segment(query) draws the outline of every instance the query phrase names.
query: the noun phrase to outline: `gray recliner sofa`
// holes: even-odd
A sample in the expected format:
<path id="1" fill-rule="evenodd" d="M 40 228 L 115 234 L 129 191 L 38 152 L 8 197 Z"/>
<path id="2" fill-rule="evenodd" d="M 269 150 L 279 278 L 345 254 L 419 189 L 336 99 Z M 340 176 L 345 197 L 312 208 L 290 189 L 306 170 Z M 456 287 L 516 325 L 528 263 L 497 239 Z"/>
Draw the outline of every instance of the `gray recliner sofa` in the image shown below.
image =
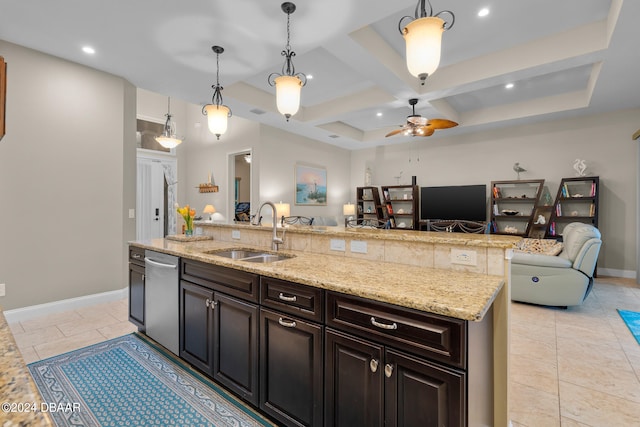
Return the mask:
<path id="1" fill-rule="evenodd" d="M 527 253 L 515 251 L 512 260 L 511 279 L 511 300 L 532 303 L 541 305 L 566 307 L 581 304 L 589 294 L 593 283 L 593 276 L 602 242 L 599 230 L 591 225 L 575 222 L 567 225 L 563 231 L 563 248 L 559 255 L 555 256 Z"/>

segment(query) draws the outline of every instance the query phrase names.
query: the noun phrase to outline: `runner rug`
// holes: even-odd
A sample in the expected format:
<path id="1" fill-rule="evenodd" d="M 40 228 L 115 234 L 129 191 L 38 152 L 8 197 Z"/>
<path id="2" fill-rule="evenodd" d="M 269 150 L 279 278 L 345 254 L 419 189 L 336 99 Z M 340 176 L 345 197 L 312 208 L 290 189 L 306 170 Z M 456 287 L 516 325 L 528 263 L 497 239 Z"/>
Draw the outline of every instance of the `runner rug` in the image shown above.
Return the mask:
<path id="1" fill-rule="evenodd" d="M 57 427 L 184 426 L 246 427 L 268 426 L 272 425 L 200 374 L 194 371 L 178 359 L 138 334 L 131 334 L 27 365 Z"/>
<path id="2" fill-rule="evenodd" d="M 638 343 L 640 344 L 640 313 L 631 311 L 623 310 L 618 309 L 617 311 L 623 320 Z"/>

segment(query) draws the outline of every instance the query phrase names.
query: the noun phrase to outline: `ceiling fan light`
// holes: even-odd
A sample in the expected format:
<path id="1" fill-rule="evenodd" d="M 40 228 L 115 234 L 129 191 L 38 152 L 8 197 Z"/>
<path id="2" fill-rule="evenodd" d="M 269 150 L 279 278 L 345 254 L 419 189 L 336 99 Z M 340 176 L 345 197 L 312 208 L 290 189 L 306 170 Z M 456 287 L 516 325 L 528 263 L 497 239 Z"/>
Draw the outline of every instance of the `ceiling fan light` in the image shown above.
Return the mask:
<path id="1" fill-rule="evenodd" d="M 297 76 L 282 75 L 274 79 L 276 88 L 276 102 L 278 111 L 288 119 L 297 113 L 299 109 L 301 90 L 303 83 L 299 77 Z"/>
<path id="2" fill-rule="evenodd" d="M 406 54 L 408 71 L 414 76 L 424 81 L 426 77 L 432 75 L 438 67 L 440 62 L 442 35 L 444 31 L 444 20 L 438 17 L 433 16 L 429 17 L 423 17 L 410 22 L 403 30 L 403 35 L 406 45 Z"/>
<path id="3" fill-rule="evenodd" d="M 230 114 L 230 110 L 227 106 L 223 105 L 209 104 L 205 106 L 205 113 L 207 117 L 208 121 L 208 127 L 211 133 L 215 134 L 218 138 L 227 131 L 228 118 Z"/>

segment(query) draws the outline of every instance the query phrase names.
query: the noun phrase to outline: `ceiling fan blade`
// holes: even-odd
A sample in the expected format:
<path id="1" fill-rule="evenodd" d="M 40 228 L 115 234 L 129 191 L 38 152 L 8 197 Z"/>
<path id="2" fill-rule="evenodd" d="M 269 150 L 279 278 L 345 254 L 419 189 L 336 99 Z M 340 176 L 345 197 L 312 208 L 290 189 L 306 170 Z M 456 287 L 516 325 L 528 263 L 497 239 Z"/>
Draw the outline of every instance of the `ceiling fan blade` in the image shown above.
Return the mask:
<path id="1" fill-rule="evenodd" d="M 392 131 L 385 135 L 385 137 L 387 137 L 395 135 L 400 133 L 404 131 L 405 130 L 404 128 L 400 128 Z"/>
<path id="2" fill-rule="evenodd" d="M 426 125 L 434 129 L 445 129 L 457 126 L 459 124 L 455 122 L 450 120 L 444 119 L 430 119 Z"/>
<path id="3" fill-rule="evenodd" d="M 435 128 L 426 125 L 416 129 L 416 131 L 413 136 L 421 136 L 426 137 L 430 136 L 435 132 Z"/>

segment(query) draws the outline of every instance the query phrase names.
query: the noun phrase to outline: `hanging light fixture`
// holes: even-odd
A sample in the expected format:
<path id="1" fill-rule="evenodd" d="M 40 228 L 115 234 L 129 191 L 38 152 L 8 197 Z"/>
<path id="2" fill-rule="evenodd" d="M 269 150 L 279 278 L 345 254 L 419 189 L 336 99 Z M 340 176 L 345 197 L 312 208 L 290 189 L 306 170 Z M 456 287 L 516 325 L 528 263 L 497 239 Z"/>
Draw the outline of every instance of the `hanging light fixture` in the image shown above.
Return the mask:
<path id="1" fill-rule="evenodd" d="M 169 149 L 174 148 L 178 145 L 182 143 L 182 139 L 176 136 L 176 128 L 175 124 L 171 119 L 172 115 L 170 113 L 170 96 L 168 99 L 168 113 L 164 116 L 166 116 L 166 120 L 163 131 L 161 135 L 156 137 L 155 140 L 162 146 Z"/>
<path id="2" fill-rule="evenodd" d="M 216 84 L 212 86 L 214 93 L 212 99 L 212 103 L 204 106 L 201 112 L 208 117 L 208 127 L 211 133 L 215 134 L 219 141 L 220 136 L 226 132 L 227 128 L 228 117 L 233 116 L 230 108 L 224 105 L 221 93 L 223 89 L 219 82 L 219 55 L 224 52 L 224 48 L 217 46 L 212 46 L 212 50 L 216 53 L 216 64 L 217 68 L 216 77 Z"/>
<path id="3" fill-rule="evenodd" d="M 296 9 L 295 3 L 285 2 L 281 4 L 281 8 L 287 15 L 287 43 L 284 50 L 280 54 L 286 58 L 282 69 L 282 73 L 273 73 L 269 75 L 268 80 L 269 84 L 276 87 L 276 100 L 278 111 L 285 116 L 288 122 L 290 117 L 296 114 L 299 108 L 301 88 L 306 84 L 307 78 L 305 74 L 300 72 L 296 73 L 292 60 L 296 53 L 291 50 L 290 41 L 290 16 Z"/>
<path id="4" fill-rule="evenodd" d="M 423 86 L 427 77 L 435 72 L 438 67 L 440 62 L 442 34 L 445 31 L 450 29 L 455 23 L 455 15 L 450 11 L 446 10 L 434 14 L 432 6 L 429 0 L 419 0 L 416 6 L 414 19 L 403 27 L 403 21 L 407 18 L 411 19 L 411 16 L 405 16 L 401 18 L 398 24 L 398 29 L 405 39 L 406 47 L 406 57 L 408 70 L 411 74 L 420 79 Z M 440 17 L 443 13 L 449 15 L 451 19 L 450 24 Z M 429 9 L 427 14 L 426 5 L 428 3 Z"/>

